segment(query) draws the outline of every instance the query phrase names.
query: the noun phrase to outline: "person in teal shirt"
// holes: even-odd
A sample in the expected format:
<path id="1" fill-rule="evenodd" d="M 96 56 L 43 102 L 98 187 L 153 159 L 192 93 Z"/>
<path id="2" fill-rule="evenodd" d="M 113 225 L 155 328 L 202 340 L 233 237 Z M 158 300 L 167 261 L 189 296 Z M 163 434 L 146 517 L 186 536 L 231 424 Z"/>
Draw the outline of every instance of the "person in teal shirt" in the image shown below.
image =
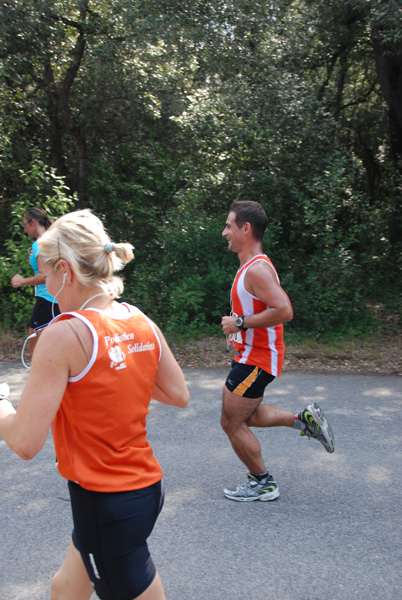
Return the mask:
<path id="1" fill-rule="evenodd" d="M 36 238 L 30 250 L 29 261 L 34 273 L 32 277 L 24 277 L 19 274 L 15 274 L 11 279 L 11 285 L 15 288 L 21 287 L 27 285 L 31 285 L 35 286 L 35 294 L 36 300 L 30 320 L 29 325 L 29 336 L 42 327 L 46 326 L 60 311 L 56 300 L 47 290 L 45 280 L 43 276 L 39 271 L 36 258 L 39 253 L 39 247 L 37 241 L 50 226 L 53 222 L 48 216 L 45 210 L 39 207 L 32 207 L 24 212 L 23 219 L 24 229 L 29 238 Z M 28 339 L 28 349 L 31 357 L 38 338 L 35 336 Z"/>

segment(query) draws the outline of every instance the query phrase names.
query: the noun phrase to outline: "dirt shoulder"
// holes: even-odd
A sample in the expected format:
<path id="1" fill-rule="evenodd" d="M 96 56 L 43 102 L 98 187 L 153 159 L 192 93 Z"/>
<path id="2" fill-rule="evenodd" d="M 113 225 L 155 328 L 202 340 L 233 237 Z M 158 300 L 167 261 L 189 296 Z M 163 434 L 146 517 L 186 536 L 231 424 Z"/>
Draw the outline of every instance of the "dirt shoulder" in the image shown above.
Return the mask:
<path id="1" fill-rule="evenodd" d="M 333 343 L 326 343 L 318 341 L 308 341 L 297 345 L 287 344 L 284 367 L 285 371 L 369 374 L 396 375 L 402 375 L 402 335 L 394 334 L 383 339 L 376 336 L 363 339 L 347 339 Z M 223 337 L 208 337 L 183 343 L 171 345 L 174 353 L 182 366 L 194 368 L 229 366 L 234 351 L 226 352 L 226 341 Z"/>
<path id="2" fill-rule="evenodd" d="M 394 375 L 402 376 L 402 334 L 393 333 L 383 337 L 376 335 L 362 339 L 351 338 L 329 343 L 311 340 L 298 344 L 287 343 L 284 371 L 322 372 L 331 373 L 371 374 Z M 226 353 L 226 341 L 224 336 L 207 336 L 202 338 L 183 341 L 169 344 L 181 366 L 192 368 L 229 367 L 234 352 Z M 0 361 L 19 362 L 24 338 L 16 338 L 10 334 L 6 334 L 0 337 Z"/>

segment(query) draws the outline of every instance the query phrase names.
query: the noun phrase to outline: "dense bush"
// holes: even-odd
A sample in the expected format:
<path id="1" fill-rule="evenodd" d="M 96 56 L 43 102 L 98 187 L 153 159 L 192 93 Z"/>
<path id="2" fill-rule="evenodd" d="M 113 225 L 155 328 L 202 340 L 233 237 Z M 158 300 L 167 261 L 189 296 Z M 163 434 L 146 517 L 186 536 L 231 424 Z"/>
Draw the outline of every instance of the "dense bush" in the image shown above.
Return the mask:
<path id="1" fill-rule="evenodd" d="M 265 206 L 270 221 L 263 248 L 275 264 L 296 311 L 289 328 L 320 335 L 325 331 L 361 330 L 370 325 L 369 304 L 382 302 L 400 312 L 402 289 L 402 81 L 399 75 L 402 54 L 401 13 L 398 2 L 361 1 L 233 2 L 214 3 L 134 2 L 0 2 L 0 37 L 2 45 L 0 80 L 0 290 L 2 297 L 0 327 L 24 328 L 33 301 L 31 289 L 13 290 L 8 282 L 15 271 L 28 272 L 26 239 L 22 229 L 22 211 L 33 203 L 46 207 L 54 217 L 74 207 L 91 207 L 104 221 L 113 239 L 133 242 L 137 259 L 125 269 L 126 295 L 170 332 L 193 335 L 218 330 L 221 316 L 229 311 L 229 290 L 238 262 L 221 237 L 228 207 L 235 198 L 257 200 Z"/>
<path id="2" fill-rule="evenodd" d="M 138 253 L 133 275 L 127 282 L 125 295 L 151 316 L 167 330 L 179 334 L 197 334 L 215 332 L 223 314 L 229 314 L 230 308 L 229 291 L 234 272 L 237 267 L 237 258 L 227 251 L 225 242 L 221 235 L 226 218 L 226 213 L 214 217 L 198 211 L 189 211 L 184 215 L 176 211 L 166 216 L 158 231 L 158 243 L 148 246 L 149 254 Z"/>
<path id="3" fill-rule="evenodd" d="M 34 240 L 27 238 L 24 232 L 23 221 L 23 212 L 32 206 L 41 206 L 53 220 L 72 209 L 75 199 L 66 195 L 66 189 L 63 179 L 55 174 L 54 169 L 50 169 L 36 156 L 27 171 L 21 171 L 20 176 L 22 188 L 19 198 L 9 202 L 9 209 L 7 233 L 0 261 L 0 295 L 3 300 L 0 306 L 0 327 L 4 330 L 21 331 L 27 326 L 34 303 L 34 286 L 25 286 L 18 288 L 13 288 L 10 283 L 11 277 L 16 273 L 26 276 L 32 276 L 33 272 L 29 262 L 29 251 Z"/>

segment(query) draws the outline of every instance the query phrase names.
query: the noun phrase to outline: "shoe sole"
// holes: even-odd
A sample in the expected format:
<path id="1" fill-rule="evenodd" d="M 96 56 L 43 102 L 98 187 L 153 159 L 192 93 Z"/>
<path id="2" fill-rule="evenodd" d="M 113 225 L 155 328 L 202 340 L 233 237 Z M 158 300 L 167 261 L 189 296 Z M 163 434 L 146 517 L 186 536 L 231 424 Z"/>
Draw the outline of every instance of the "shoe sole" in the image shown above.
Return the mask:
<path id="1" fill-rule="evenodd" d="M 319 425 L 328 446 L 325 447 L 328 453 L 333 453 L 335 449 L 335 445 L 333 433 L 330 427 L 320 406 L 316 404 L 313 404 L 307 407 L 313 416 L 315 422 Z"/>
<path id="2" fill-rule="evenodd" d="M 223 492 L 226 498 L 236 501 L 240 502 L 261 501 L 265 502 L 270 501 L 276 500 L 280 495 L 278 487 L 274 492 L 270 492 L 259 496 L 249 497 L 239 497 L 231 495 L 230 490 L 223 489 Z"/>

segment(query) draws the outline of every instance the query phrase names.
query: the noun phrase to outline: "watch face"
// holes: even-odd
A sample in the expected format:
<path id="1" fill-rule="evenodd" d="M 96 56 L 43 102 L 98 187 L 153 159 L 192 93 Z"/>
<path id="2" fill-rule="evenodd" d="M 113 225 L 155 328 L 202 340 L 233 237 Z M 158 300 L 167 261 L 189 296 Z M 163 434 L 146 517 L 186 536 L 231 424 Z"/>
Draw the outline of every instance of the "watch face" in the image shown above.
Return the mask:
<path id="1" fill-rule="evenodd" d="M 241 327 L 242 327 L 243 323 L 243 319 L 240 317 L 238 318 L 237 318 L 236 322 L 236 326 Z"/>

